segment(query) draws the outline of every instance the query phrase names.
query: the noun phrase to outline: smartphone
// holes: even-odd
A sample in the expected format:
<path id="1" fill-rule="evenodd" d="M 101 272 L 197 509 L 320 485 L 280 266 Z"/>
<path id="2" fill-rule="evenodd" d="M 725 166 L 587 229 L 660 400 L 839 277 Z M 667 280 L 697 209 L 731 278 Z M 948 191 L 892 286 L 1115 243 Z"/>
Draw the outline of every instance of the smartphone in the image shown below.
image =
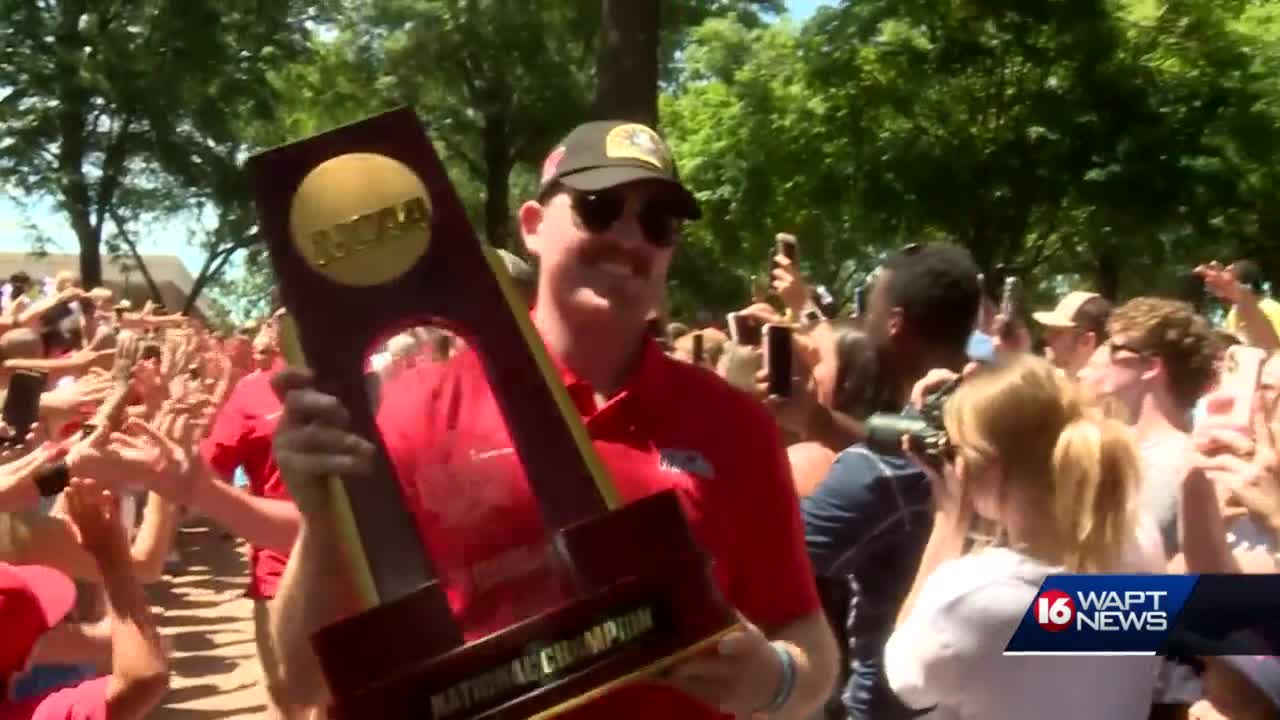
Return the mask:
<path id="1" fill-rule="evenodd" d="M 1009 317 L 1015 316 L 1018 310 L 1018 304 L 1020 300 L 1021 288 L 1021 284 L 1019 278 L 1012 276 L 1007 276 L 1004 281 L 1002 287 L 1000 306 L 1000 312 Z"/>
<path id="2" fill-rule="evenodd" d="M 767 392 L 769 396 L 787 397 L 791 396 L 792 360 L 792 328 L 787 325 L 769 324 L 764 326 L 765 364 L 768 379 Z"/>
<path id="3" fill-rule="evenodd" d="M 692 349 L 692 362 L 696 365 L 705 365 L 705 350 L 704 337 L 702 332 L 694 332 L 691 337 Z"/>
<path id="4" fill-rule="evenodd" d="M 798 239 L 793 235 L 786 233 L 778 233 L 775 237 L 775 253 L 784 256 L 793 263 L 797 260 L 798 254 Z"/>
<path id="5" fill-rule="evenodd" d="M 1194 271 L 1190 271 L 1178 275 L 1177 299 L 1190 303 L 1198 312 L 1202 311 L 1206 303 L 1208 296 L 1204 278 L 1201 274 Z"/>
<path id="6" fill-rule="evenodd" d="M 22 443 L 39 417 L 39 409 L 40 397 L 46 386 L 47 376 L 43 372 L 28 370 L 19 370 L 11 377 L 2 410 L 0 414 L 7 425 L 13 430 L 14 434 L 9 440 L 16 443 Z"/>
<path id="7" fill-rule="evenodd" d="M 1021 283 L 1018 277 L 1010 275 L 1003 280 L 999 309 L 999 313 L 1003 319 L 1002 326 L 998 329 L 1001 339 L 1010 340 L 1016 331 L 1020 311 L 1021 293 Z"/>
<path id="8" fill-rule="evenodd" d="M 41 322 L 44 327 L 53 327 L 74 314 L 74 310 L 69 302 L 61 302 L 48 309 L 41 318 Z"/>
<path id="9" fill-rule="evenodd" d="M 1252 414 L 1262 369 L 1267 357 L 1267 352 L 1260 348 L 1244 345 L 1237 345 L 1228 348 L 1225 353 L 1217 391 L 1213 394 L 1222 400 L 1213 404 L 1223 408 L 1224 413 L 1214 420 L 1252 435 Z"/>
<path id="10" fill-rule="evenodd" d="M 759 347 L 762 341 L 763 327 L 759 319 L 748 315 L 732 312 L 727 315 L 727 323 L 732 341 L 738 346 L 753 347 Z"/>

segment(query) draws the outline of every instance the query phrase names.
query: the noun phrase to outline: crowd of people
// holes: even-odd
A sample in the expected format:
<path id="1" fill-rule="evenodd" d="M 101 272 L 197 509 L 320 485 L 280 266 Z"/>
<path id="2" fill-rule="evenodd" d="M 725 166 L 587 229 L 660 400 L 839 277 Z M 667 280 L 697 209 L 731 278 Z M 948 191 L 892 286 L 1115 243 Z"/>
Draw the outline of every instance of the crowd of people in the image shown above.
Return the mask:
<path id="1" fill-rule="evenodd" d="M 1060 573 L 1276 573 L 1280 555 L 1280 306 L 1266 297 L 1256 263 L 1206 264 L 1196 274 L 1230 314 L 1220 330 L 1186 301 L 1144 296 L 1118 304 L 1084 289 L 1068 292 L 1054 308 L 1023 314 L 1001 300 L 1002 279 L 983 275 L 965 249 L 945 242 L 910 245 L 886 256 L 867 282 L 857 312 L 837 312 L 807 282 L 793 251 L 768 258 L 770 286 L 723 322 L 667 323 L 659 310 L 682 225 L 701 216 L 661 137 L 641 125 L 596 121 L 579 127 L 548 155 L 537 196 L 520 206 L 517 220 L 530 262 L 503 255 L 574 406 L 624 502 L 673 488 L 722 591 L 743 622 L 708 651 L 570 711 L 567 717 L 942 719 L 1088 718 L 1134 720 L 1176 711 L 1196 720 L 1252 720 L 1280 717 L 1280 661 L 1273 657 L 1016 657 L 1002 652 L 1046 577 Z M 249 591 L 270 717 L 321 717 L 332 700 L 309 644 L 314 631 L 362 609 L 357 579 L 348 566 L 328 477 L 357 481 L 373 473 L 375 446 L 349 430 L 350 411 L 281 359 L 282 310 L 222 337 L 186 317 L 111 305 L 110 294 L 65 276 L 37 291 L 26 278 L 11 279 L 0 318 L 0 384 L 7 385 L 0 495 L 0 718 L 143 718 L 163 699 L 168 683 L 167 651 L 141 589 L 164 574 L 176 528 L 190 512 L 211 518 L 251 545 Z M 476 349 L 439 328 L 401 329 L 368 353 L 378 427 L 408 506 L 465 635 L 473 640 L 554 607 L 568 599 L 541 517 Z M 877 415 L 921 413 L 937 401 L 945 443 L 927 447 L 876 431 Z M 1218 384 L 1243 347 L 1265 351 L 1256 391 L 1248 398 Z M 767 325 L 791 329 L 790 389 L 778 394 L 766 347 Z M 20 413 L 19 376 L 39 378 L 33 413 Z"/>

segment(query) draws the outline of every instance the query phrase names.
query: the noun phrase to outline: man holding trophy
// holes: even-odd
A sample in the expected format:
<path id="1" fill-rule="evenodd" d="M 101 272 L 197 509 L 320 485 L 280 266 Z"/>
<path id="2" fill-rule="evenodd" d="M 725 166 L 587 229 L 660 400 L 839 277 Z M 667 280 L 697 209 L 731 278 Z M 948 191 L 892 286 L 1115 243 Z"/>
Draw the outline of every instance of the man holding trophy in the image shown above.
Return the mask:
<path id="1" fill-rule="evenodd" d="M 711 557 L 715 582 L 742 622 L 704 650 L 573 709 L 564 718 L 712 718 L 722 714 L 806 718 L 826 699 L 835 675 L 836 648 L 816 595 L 787 461 L 773 421 L 759 404 L 730 387 L 711 372 L 669 359 L 646 334 L 646 318 L 660 302 L 682 222 L 701 215 L 693 195 L 679 182 L 667 144 L 650 128 L 620 121 L 579 125 L 545 160 L 539 196 L 520 207 L 518 220 L 525 247 L 538 261 L 536 300 L 530 318 L 624 503 L 674 488 L 696 541 Z M 455 616 L 468 641 L 529 618 L 564 598 L 559 582 L 546 566 L 546 534 L 476 354 L 465 351 L 444 363 L 419 365 L 384 387 L 376 423 L 422 542 L 430 551 Z M 305 370 L 286 370 L 275 379 L 285 407 L 273 447 L 282 474 L 302 513 L 302 527 L 273 610 L 272 628 L 283 666 L 282 706 L 297 716 L 328 703 L 328 692 L 309 643 L 317 629 L 359 611 L 357 580 L 333 559 L 343 552 L 337 519 L 323 479 L 337 475 L 349 480 L 372 474 L 374 447 L 347 428 L 351 415 L 336 398 L 318 391 Z"/>

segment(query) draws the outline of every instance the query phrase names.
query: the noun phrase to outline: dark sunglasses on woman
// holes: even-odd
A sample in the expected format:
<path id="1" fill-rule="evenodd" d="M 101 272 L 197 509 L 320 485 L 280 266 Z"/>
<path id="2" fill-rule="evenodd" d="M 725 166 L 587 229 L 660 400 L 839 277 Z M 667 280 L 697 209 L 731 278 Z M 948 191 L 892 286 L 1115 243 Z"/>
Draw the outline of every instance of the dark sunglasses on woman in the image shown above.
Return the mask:
<path id="1" fill-rule="evenodd" d="M 620 189 L 614 188 L 591 192 L 580 191 L 565 187 L 561 189 L 569 195 L 574 212 L 587 230 L 596 234 L 604 233 L 621 218 L 626 206 L 626 193 Z M 638 222 L 647 241 L 656 247 L 665 249 L 675 245 L 679 237 L 678 227 L 671 201 L 660 193 L 647 199 L 637 215 Z"/>

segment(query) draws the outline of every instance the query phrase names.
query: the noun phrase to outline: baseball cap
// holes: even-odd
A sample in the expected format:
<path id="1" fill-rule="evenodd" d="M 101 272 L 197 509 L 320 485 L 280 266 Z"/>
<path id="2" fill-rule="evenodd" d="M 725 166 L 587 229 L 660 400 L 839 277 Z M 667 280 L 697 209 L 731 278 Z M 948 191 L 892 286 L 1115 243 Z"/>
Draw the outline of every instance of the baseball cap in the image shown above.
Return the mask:
<path id="1" fill-rule="evenodd" d="M 1074 291 L 1065 295 L 1055 308 L 1050 311 L 1041 311 L 1033 313 L 1033 317 L 1036 322 L 1047 327 L 1060 328 L 1078 328 L 1082 326 L 1081 310 L 1084 305 L 1095 298 L 1102 298 L 1096 293 L 1081 291 Z"/>
<path id="2" fill-rule="evenodd" d="M 549 153 L 542 167 L 539 195 L 543 195 L 557 183 L 584 192 L 594 192 L 641 180 L 657 180 L 670 184 L 676 191 L 678 206 L 675 211 L 684 218 L 696 220 L 702 215 L 695 197 L 679 180 L 670 148 L 657 132 L 644 125 L 626 121 L 610 120 L 584 123 L 573 130 Z"/>
<path id="3" fill-rule="evenodd" d="M 0 562 L 0 625 L 4 630 L 5 641 L 0 644 L 0 677 L 14 674 L 24 667 L 38 639 L 61 621 L 72 608 L 76 595 L 75 587 L 71 579 L 59 571 L 43 566 L 17 566 Z"/>

